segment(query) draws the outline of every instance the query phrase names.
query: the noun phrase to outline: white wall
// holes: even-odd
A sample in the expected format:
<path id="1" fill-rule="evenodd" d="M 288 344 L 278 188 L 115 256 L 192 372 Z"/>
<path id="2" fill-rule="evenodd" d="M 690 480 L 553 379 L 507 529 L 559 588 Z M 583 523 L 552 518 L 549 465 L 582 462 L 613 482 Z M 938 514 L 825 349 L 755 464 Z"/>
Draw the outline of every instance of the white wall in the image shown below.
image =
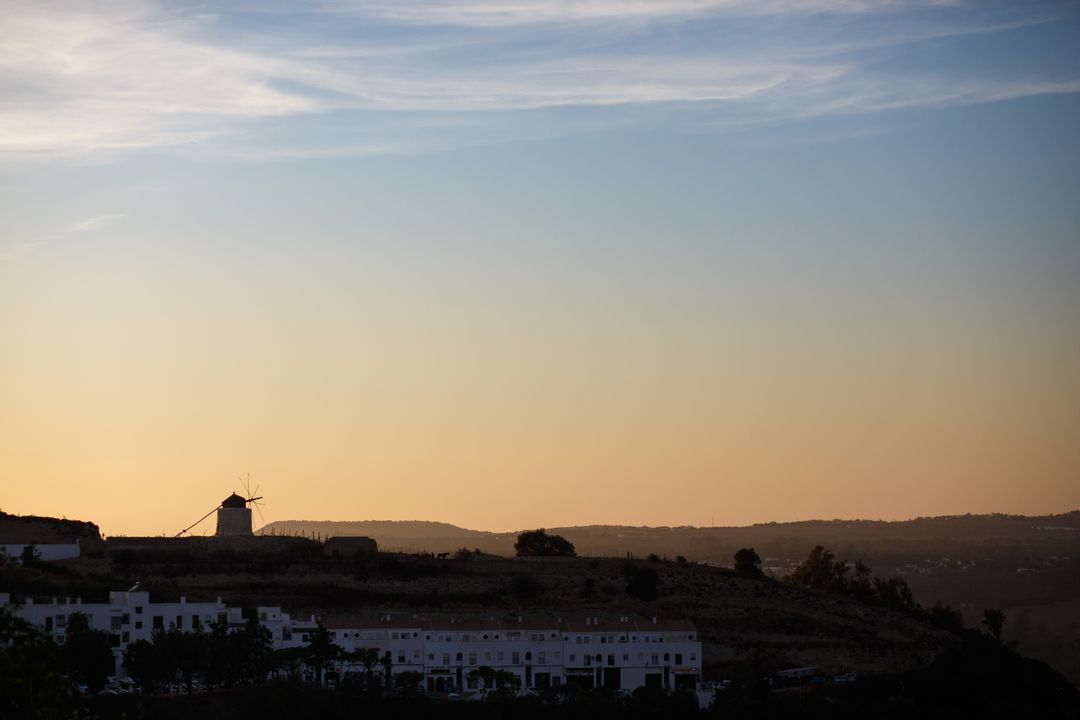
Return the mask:
<path id="1" fill-rule="evenodd" d="M 73 543 L 59 544 L 44 543 L 40 544 L 32 544 L 39 559 L 45 561 L 51 561 L 76 558 L 80 556 L 80 545 L 78 539 Z M 0 543 L 0 553 L 19 561 L 25 548 L 29 544 Z"/>

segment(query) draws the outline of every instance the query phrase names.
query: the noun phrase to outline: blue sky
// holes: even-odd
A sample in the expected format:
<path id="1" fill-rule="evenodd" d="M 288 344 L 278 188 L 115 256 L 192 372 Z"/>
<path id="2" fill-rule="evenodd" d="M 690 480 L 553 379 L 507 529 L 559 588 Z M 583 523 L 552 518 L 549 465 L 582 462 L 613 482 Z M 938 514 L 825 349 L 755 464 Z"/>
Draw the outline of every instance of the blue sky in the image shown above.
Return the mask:
<path id="1" fill-rule="evenodd" d="M 1065 509 L 1080 503 L 1080 80 L 1080 7 L 1070 2 L 868 2 L 861 0 L 507 0 L 198 4 L 124 1 L 95 3 L 8 2 L 0 32 L 0 329 L 10 343 L 0 362 L 0 403 L 9 467 L 45 483 L 65 474 L 64 463 L 42 460 L 36 442 L 84 447 L 74 418 L 132 392 L 101 430 L 100 446 L 123 454 L 176 386 L 188 384 L 187 400 L 234 405 L 219 435 L 250 425 L 233 450 L 219 449 L 176 473 L 302 471 L 319 441 L 287 457 L 264 441 L 300 431 L 289 423 L 264 428 L 265 414 L 375 397 L 369 415 L 338 409 L 301 430 L 342 442 L 381 413 L 414 443 L 430 442 L 443 412 L 460 420 L 458 447 L 480 452 L 515 435 L 540 439 L 496 467 L 470 465 L 445 447 L 428 453 L 452 477 L 556 472 L 543 461 L 586 432 L 628 448 L 626 458 L 581 451 L 577 464 L 603 488 L 653 477 L 675 453 L 688 490 L 708 498 L 710 478 L 756 472 L 763 494 L 747 495 L 731 522 L 829 514 L 883 516 L 882 502 L 896 512 Z M 168 431 L 191 439 L 182 452 L 160 432 L 135 454 L 150 464 L 197 456 L 204 418 Z M 791 510 L 769 501 L 789 478 L 839 477 L 833 504 L 795 493 Z M 363 471 L 415 479 L 436 472 L 394 447 Z M 557 516 L 561 509 L 539 505 L 518 523 L 651 519 L 630 505 L 606 518 Z M 501 522 L 431 492 L 432 514 L 499 529 Z M 137 487 L 140 469 L 71 451 L 103 476 Z M 880 495 L 888 483 L 920 483 L 922 500 Z M 787 451 L 791 466 L 754 466 L 772 444 Z M 319 469 L 346 479 L 362 470 L 345 456 Z M 655 522 L 701 521 L 658 504 Z M 569 458 L 557 468 L 568 487 L 580 481 Z M 717 418 L 729 400 L 748 425 Z M 217 365 L 224 356 L 259 358 L 254 377 L 240 359 Z M 414 425 L 390 405 L 415 403 Z M 807 450 L 801 438 L 822 431 L 819 450 Z"/>

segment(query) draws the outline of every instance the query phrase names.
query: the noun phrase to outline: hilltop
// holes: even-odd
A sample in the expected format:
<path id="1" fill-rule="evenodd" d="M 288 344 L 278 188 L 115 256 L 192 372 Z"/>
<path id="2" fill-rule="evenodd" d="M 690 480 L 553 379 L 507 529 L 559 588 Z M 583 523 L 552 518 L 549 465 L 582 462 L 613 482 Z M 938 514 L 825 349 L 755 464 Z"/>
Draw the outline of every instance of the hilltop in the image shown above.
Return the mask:
<path id="1" fill-rule="evenodd" d="M 10 514 L 0 511 L 0 540 L 10 543 L 26 544 L 69 543 L 77 539 L 82 543 L 84 550 L 94 551 L 100 549 L 103 542 L 98 526 L 91 522 L 28 515 L 22 516 Z"/>

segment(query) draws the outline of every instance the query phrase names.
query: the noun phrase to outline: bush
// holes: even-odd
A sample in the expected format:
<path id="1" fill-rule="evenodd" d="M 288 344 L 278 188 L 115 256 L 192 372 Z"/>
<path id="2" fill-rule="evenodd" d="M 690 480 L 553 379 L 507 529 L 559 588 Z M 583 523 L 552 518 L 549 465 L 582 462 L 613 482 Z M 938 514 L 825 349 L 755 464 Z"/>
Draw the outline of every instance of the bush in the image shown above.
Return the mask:
<path id="1" fill-rule="evenodd" d="M 574 545 L 564 538 L 558 535 L 548 535 L 543 529 L 520 533 L 514 547 L 518 557 L 547 556 L 576 557 Z"/>

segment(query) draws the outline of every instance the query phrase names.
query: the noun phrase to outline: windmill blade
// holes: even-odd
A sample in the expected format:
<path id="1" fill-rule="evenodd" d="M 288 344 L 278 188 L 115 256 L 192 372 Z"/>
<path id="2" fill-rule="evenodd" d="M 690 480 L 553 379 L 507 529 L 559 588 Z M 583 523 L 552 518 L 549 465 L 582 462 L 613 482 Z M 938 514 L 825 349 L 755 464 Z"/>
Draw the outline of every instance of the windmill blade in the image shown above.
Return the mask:
<path id="1" fill-rule="evenodd" d="M 253 496 L 257 495 L 261 486 L 262 485 L 256 484 L 256 488 L 255 489 L 251 494 Z"/>
<path id="2" fill-rule="evenodd" d="M 252 504 L 254 505 L 259 515 L 261 521 L 264 526 L 266 525 L 265 517 L 263 515 L 260 508 L 261 503 L 253 502 Z"/>

